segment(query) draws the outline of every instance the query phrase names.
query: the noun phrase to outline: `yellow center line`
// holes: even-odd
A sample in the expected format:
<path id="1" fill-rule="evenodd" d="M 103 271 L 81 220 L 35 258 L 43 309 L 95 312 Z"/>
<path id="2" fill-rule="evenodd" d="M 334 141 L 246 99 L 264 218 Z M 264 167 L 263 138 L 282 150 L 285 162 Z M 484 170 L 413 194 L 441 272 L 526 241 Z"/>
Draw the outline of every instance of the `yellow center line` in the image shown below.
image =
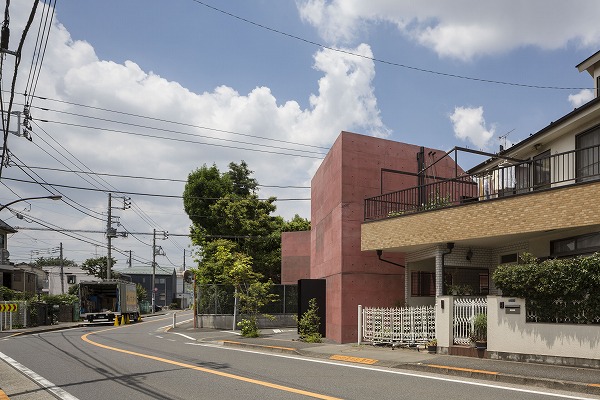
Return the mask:
<path id="1" fill-rule="evenodd" d="M 600 387 L 600 384 L 588 384 L 588 386 L 593 387 Z"/>
<path id="2" fill-rule="evenodd" d="M 448 366 L 431 364 L 427 364 L 427 366 L 434 368 L 445 369 L 459 371 L 477 373 L 491 375 L 498 375 L 499 373 L 497 372 L 481 370 L 469 369 L 470 368 L 452 367 Z"/>
<path id="3" fill-rule="evenodd" d="M 92 345 L 109 350 L 140 357 L 177 366 L 232 379 L 267 387 L 293 393 L 315 398 L 327 400 L 340 400 L 338 398 L 302 390 L 258 380 L 236 375 L 220 371 L 213 370 L 206 368 L 180 362 L 159 357 L 108 346 L 95 342 L 88 338 L 87 336 L 119 328 L 111 328 L 100 331 L 87 333 L 81 336 L 82 340 Z"/>
<path id="4" fill-rule="evenodd" d="M 0 389 L 0 400 L 10 400 L 9 398 L 4 391 Z"/>

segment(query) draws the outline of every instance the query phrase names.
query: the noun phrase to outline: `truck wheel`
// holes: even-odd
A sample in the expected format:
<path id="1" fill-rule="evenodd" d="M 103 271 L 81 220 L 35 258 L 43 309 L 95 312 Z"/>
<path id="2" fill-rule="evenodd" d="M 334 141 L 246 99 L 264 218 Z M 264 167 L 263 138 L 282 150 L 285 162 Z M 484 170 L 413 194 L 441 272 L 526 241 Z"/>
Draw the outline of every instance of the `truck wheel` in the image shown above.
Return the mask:
<path id="1" fill-rule="evenodd" d="M 92 323 L 94 319 L 93 316 L 88 316 L 87 319 L 89 323 Z"/>
<path id="2" fill-rule="evenodd" d="M 113 316 L 109 316 L 108 318 L 108 322 L 113 322 L 114 318 Z"/>

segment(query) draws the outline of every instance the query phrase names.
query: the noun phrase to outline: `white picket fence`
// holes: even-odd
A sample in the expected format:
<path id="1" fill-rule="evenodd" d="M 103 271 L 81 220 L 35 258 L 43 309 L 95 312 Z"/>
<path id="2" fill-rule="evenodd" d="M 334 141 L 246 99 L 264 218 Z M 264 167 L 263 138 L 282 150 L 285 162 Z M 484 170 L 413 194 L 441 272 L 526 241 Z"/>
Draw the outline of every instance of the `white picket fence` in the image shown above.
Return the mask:
<path id="1" fill-rule="evenodd" d="M 470 336 L 473 330 L 473 324 L 475 316 L 482 313 L 487 315 L 487 298 L 485 297 L 480 298 L 464 297 L 455 297 L 454 303 L 453 343 L 459 345 L 468 345 L 471 343 Z"/>
<path id="2" fill-rule="evenodd" d="M 359 304 L 358 309 L 358 330 L 359 344 L 364 341 L 374 344 L 409 345 L 426 343 L 435 337 L 435 306 L 391 308 L 363 308 Z"/>

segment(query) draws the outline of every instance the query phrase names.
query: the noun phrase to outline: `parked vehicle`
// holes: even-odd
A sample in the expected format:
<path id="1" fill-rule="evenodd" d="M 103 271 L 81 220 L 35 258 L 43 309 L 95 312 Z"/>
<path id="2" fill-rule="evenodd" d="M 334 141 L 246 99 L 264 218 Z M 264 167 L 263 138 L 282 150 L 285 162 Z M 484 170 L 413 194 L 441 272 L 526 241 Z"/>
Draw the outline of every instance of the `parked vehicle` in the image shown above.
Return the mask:
<path id="1" fill-rule="evenodd" d="M 81 309 L 80 314 L 81 318 L 91 322 L 98 319 L 105 319 L 111 323 L 115 318 L 120 319 L 124 316 L 131 321 L 137 320 L 140 312 L 137 297 L 136 286 L 134 283 L 117 280 L 106 280 L 102 281 L 84 281 L 79 283 L 79 297 Z"/>

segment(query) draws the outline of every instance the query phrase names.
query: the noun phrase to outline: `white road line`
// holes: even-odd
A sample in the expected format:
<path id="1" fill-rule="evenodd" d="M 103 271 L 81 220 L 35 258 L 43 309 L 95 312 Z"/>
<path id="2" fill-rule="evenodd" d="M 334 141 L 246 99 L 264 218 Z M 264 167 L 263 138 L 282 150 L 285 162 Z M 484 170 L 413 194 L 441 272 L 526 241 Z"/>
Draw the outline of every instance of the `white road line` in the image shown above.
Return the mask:
<path id="1" fill-rule="evenodd" d="M 9 364 L 14 368 L 18 370 L 30 378 L 38 384 L 44 388 L 51 392 L 58 397 L 63 400 L 80 400 L 73 396 L 64 390 L 52 383 L 47 380 L 33 371 L 8 356 L 0 352 L 0 358 Z"/>
<path id="2" fill-rule="evenodd" d="M 217 348 L 225 350 L 242 352 L 259 354 L 274 357 L 299 360 L 309 362 L 338 366 L 342 367 L 366 370 L 419 378 L 449 382 L 492 388 L 509 391 L 547 396 L 573 400 L 594 400 L 598 397 L 586 397 L 556 393 L 505 386 L 491 383 L 475 382 L 458 379 L 447 378 L 438 376 L 433 376 L 412 372 L 406 372 L 389 369 L 350 364 L 344 364 L 320 359 L 308 358 L 300 356 L 287 355 L 253 350 L 225 347 L 221 345 L 206 343 L 186 343 L 186 345 L 200 346 Z"/>
<path id="3" fill-rule="evenodd" d="M 184 334 L 176 332 L 170 332 L 168 333 L 173 334 L 181 336 L 189 340 L 195 340 L 194 338 Z"/>
<path id="4" fill-rule="evenodd" d="M 227 333 L 235 335 L 241 336 L 241 332 L 231 331 L 220 331 L 220 333 Z"/>

